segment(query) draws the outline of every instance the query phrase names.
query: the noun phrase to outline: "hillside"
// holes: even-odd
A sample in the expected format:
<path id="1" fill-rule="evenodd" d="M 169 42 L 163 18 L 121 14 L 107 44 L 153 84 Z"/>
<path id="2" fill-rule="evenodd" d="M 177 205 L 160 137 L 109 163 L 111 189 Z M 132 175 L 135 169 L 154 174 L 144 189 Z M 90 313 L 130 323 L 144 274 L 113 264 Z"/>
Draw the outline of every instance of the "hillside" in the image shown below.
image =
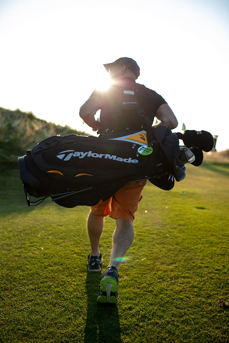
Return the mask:
<path id="1" fill-rule="evenodd" d="M 32 113 L 26 113 L 19 110 L 12 111 L 0 107 L 0 170 L 11 167 L 17 166 L 18 157 L 26 154 L 27 149 L 31 149 L 39 142 L 51 136 L 59 135 L 63 136 L 71 134 L 88 135 L 84 132 L 75 130 L 68 126 L 62 126 L 39 119 Z M 204 153 L 204 162 L 229 163 L 229 149 L 224 151 Z"/>
<path id="2" fill-rule="evenodd" d="M 204 161 L 207 162 L 224 163 L 229 163 L 229 149 L 226 150 L 217 152 L 212 152 L 204 153 Z"/>
<path id="3" fill-rule="evenodd" d="M 18 157 L 24 155 L 27 149 L 31 149 L 39 142 L 51 136 L 59 135 L 63 136 L 71 134 L 88 135 L 84 132 L 74 130 L 68 126 L 61 126 L 36 118 L 33 113 L 26 113 L 19 110 L 12 111 L 0 107 L 0 170 L 12 166 L 16 166 Z"/>

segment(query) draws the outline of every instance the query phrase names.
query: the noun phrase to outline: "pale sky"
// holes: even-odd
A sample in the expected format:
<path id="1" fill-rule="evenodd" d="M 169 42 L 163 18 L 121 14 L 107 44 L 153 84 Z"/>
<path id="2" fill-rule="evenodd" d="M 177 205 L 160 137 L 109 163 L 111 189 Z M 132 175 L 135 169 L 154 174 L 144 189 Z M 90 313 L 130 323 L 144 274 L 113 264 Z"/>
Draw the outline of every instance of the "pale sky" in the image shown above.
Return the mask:
<path id="1" fill-rule="evenodd" d="M 154 90 L 163 96 L 173 110 L 179 121 L 179 125 L 175 132 L 180 130 L 183 122 L 187 129 L 205 130 L 218 135 L 217 150 L 229 149 L 228 127 L 229 104 L 229 0 L 223 0 L 105 0 L 0 0 L 0 107 L 14 110 L 18 108 L 22 111 L 33 112 L 36 117 L 62 125 L 68 125 L 76 129 L 92 133 L 79 117 L 79 108 L 87 99 L 95 88 L 102 87 L 108 76 L 102 64 L 112 62 L 120 57 L 130 57 L 135 59 L 141 68 L 141 73 L 138 82 Z"/>

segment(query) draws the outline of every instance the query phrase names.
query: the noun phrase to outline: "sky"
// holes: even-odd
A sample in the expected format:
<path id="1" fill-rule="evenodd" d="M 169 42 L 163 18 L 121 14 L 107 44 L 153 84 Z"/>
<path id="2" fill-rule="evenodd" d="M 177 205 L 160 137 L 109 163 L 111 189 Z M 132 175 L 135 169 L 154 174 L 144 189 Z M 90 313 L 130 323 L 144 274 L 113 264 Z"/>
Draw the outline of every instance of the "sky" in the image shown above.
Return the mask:
<path id="1" fill-rule="evenodd" d="M 31 112 L 37 117 L 57 124 L 66 125 L 89 133 L 93 133 L 79 116 L 79 108 L 88 98 L 94 89 L 105 87 L 109 77 L 103 66 L 104 63 L 112 62 L 120 57 L 130 57 L 136 60 L 140 68 L 140 76 L 137 82 L 161 94 L 168 103 L 177 117 L 179 125 L 173 132 L 181 131 L 183 122 L 188 130 L 206 130 L 218 136 L 216 147 L 218 151 L 229 149 L 228 121 L 229 111 L 229 0 L 223 0 L 70 0 L 0 0 L 0 107 L 13 110 L 18 109 L 22 111 Z"/>

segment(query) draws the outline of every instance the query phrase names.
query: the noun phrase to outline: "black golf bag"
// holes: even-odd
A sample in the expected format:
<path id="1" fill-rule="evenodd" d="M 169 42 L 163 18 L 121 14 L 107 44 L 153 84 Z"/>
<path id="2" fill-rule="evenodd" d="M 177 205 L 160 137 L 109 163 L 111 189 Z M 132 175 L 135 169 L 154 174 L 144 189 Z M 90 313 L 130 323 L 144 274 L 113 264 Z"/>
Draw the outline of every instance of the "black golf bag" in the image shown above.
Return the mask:
<path id="1" fill-rule="evenodd" d="M 111 134 L 100 137 L 70 135 L 64 137 L 56 136 L 48 138 L 38 144 L 24 156 L 19 158 L 19 169 L 28 205 L 36 206 L 49 196 L 59 205 L 70 208 L 79 205 L 86 205 L 91 206 L 96 204 L 101 200 L 106 200 L 127 183 L 147 179 L 161 189 L 168 190 L 173 189 L 175 180 L 180 181 L 185 178 L 185 160 L 182 156 L 178 141 L 183 137 L 174 133 L 166 126 L 151 127 L 149 133 L 143 130 L 138 132 L 125 132 L 121 134 Z M 40 200 L 34 202 L 30 201 L 28 194 Z M 150 134 L 150 142 L 147 141 Z"/>

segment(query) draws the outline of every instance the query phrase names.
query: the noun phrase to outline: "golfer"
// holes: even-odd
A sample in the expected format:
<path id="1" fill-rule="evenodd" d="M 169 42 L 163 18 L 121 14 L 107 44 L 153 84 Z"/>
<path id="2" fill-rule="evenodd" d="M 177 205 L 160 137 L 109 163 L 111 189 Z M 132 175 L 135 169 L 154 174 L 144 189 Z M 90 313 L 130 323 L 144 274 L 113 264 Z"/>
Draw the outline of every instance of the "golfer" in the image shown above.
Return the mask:
<path id="1" fill-rule="evenodd" d="M 164 125 L 172 129 L 176 128 L 178 124 L 177 120 L 173 112 L 161 95 L 143 85 L 135 83 L 140 74 L 140 69 L 135 60 L 126 57 L 122 57 L 112 63 L 104 64 L 104 66 L 109 73 L 112 80 L 112 86 L 108 90 L 103 92 L 95 90 L 84 104 L 80 107 L 80 116 L 89 126 L 102 135 L 111 132 L 122 132 L 129 129 L 139 131 L 141 128 L 141 121 L 142 119 L 136 111 L 124 111 L 119 117 L 117 126 L 117 116 L 113 115 L 119 104 L 117 89 L 123 89 L 125 94 L 132 94 L 136 91 L 141 99 L 141 105 L 143 106 L 145 114 L 152 125 L 155 117 L 160 121 L 159 125 Z M 87 226 L 91 249 L 91 252 L 88 257 L 88 271 L 94 272 L 101 271 L 101 265 L 103 261 L 102 255 L 99 248 L 100 239 L 103 231 L 104 219 L 108 215 L 116 221 L 116 226 L 113 236 L 113 245 L 111 253 L 109 265 L 103 274 L 100 283 L 100 291 L 97 301 L 104 303 L 117 303 L 118 277 L 118 268 L 123 258 L 133 242 L 134 238 L 134 228 L 133 223 L 139 202 L 142 198 L 142 191 L 146 183 L 146 180 L 127 184 L 118 191 L 109 199 L 105 202 L 101 201 L 96 205 L 91 207 L 87 222 Z M 95 114 L 100 109 L 100 120 L 95 120 Z"/>

